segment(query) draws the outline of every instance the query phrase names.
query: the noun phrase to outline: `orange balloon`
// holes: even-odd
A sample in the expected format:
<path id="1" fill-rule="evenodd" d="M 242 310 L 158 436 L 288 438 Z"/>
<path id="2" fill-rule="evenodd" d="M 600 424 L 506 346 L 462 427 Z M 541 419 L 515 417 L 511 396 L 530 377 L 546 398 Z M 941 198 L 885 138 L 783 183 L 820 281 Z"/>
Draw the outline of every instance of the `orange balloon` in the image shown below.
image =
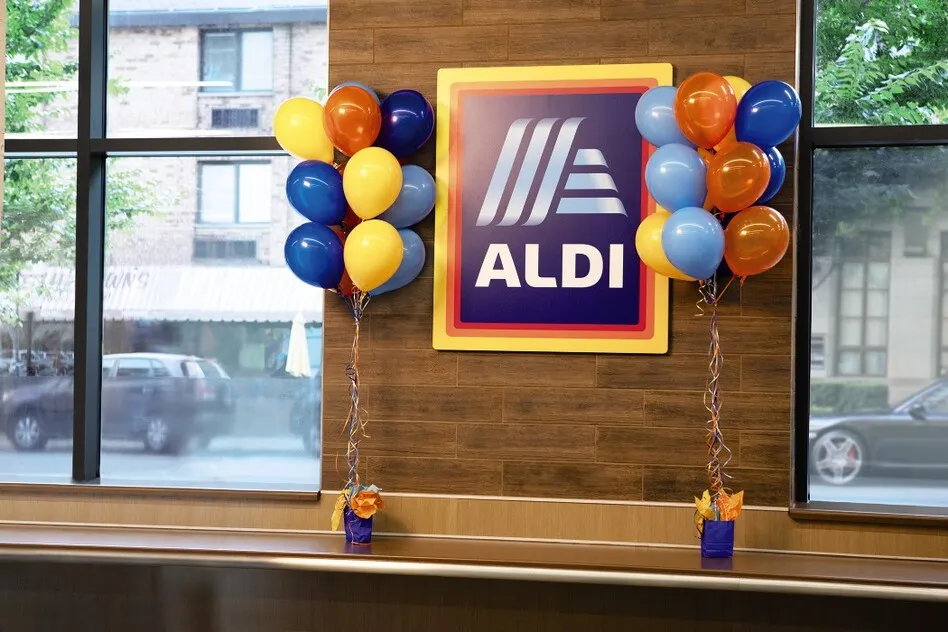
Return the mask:
<path id="1" fill-rule="evenodd" d="M 712 159 L 707 172 L 708 196 L 715 207 L 724 212 L 734 212 L 747 208 L 759 199 L 768 186 L 770 177 L 770 166 L 766 153 L 751 143 L 739 142 L 729 148 L 716 154 Z"/>
<path id="2" fill-rule="evenodd" d="M 342 295 L 347 297 L 352 295 L 357 288 L 352 281 L 347 271 L 344 269 L 342 277 L 336 290 Z M 342 228 L 335 227 L 330 228 L 339 238 L 344 246 L 346 239 L 346 235 Z"/>
<path id="3" fill-rule="evenodd" d="M 735 130 L 733 124 L 728 131 L 726 138 L 719 143 L 714 146 L 715 152 L 720 152 L 725 151 L 730 148 L 738 142 L 737 139 Z"/>
<path id="4" fill-rule="evenodd" d="M 329 138 L 337 149 L 347 156 L 351 156 L 360 150 L 371 146 L 375 141 L 381 128 L 382 118 L 379 103 L 365 90 L 356 86 L 347 86 L 332 92 L 324 107 L 324 125 Z"/>
<path id="5" fill-rule="evenodd" d="M 675 115 L 677 123 L 685 136 L 699 147 L 711 148 L 725 139 L 736 118 L 737 110 L 737 100 L 733 87 L 722 77 L 713 73 L 702 72 L 691 76 L 684 80 L 678 89 L 675 102 Z"/>
<path id="6" fill-rule="evenodd" d="M 784 256 L 789 246 L 790 234 L 788 223 L 782 215 L 772 208 L 765 206 L 753 206 L 736 214 L 730 221 L 725 231 L 725 259 L 732 272 L 738 277 L 746 277 L 762 273 L 774 267 Z"/>

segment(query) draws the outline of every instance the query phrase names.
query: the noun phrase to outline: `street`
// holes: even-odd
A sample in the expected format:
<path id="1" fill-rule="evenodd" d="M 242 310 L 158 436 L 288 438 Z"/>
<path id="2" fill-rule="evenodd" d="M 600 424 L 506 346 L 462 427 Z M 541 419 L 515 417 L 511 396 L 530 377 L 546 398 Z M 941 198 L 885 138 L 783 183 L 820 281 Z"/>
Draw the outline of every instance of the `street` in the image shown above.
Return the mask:
<path id="1" fill-rule="evenodd" d="M 146 454 L 139 443 L 105 441 L 103 445 L 101 470 L 103 482 L 133 486 L 153 486 L 307 491 L 319 490 L 321 461 L 305 452 L 299 438 L 291 436 L 251 437 L 217 438 L 206 448 L 193 448 L 180 456 Z M 71 470 L 71 444 L 67 441 L 51 442 L 43 452 L 16 452 L 4 438 L 0 442 L 0 480 L 7 482 L 66 482 Z"/>

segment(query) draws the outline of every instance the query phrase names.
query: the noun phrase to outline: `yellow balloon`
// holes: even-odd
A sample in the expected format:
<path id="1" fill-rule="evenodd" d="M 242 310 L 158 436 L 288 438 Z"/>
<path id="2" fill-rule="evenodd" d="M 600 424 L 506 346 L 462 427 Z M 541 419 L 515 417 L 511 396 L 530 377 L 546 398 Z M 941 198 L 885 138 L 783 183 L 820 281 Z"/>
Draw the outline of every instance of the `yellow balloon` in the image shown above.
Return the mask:
<path id="1" fill-rule="evenodd" d="M 393 276 L 400 266 L 403 255 L 403 242 L 397 230 L 388 222 L 381 220 L 369 220 L 358 224 L 346 237 L 344 252 L 345 268 L 354 284 L 364 292 L 370 292 L 383 284 Z"/>
<path id="2" fill-rule="evenodd" d="M 378 147 L 368 147 L 355 153 L 346 164 L 343 180 L 344 193 L 347 201 L 355 214 L 366 220 L 376 217 L 390 208 L 400 194 L 403 182 L 401 167 L 395 156 L 388 151 Z"/>
<path id="3" fill-rule="evenodd" d="M 734 90 L 737 102 L 739 103 L 748 90 L 751 88 L 751 84 L 743 78 L 735 76 L 724 76 L 723 78 L 729 83 Z"/>
<path id="4" fill-rule="evenodd" d="M 670 263 L 665 254 L 662 245 L 662 233 L 664 226 L 671 214 L 667 210 L 659 209 L 641 222 L 636 234 L 636 249 L 640 258 L 645 265 L 657 273 L 675 279 L 690 281 L 696 281 L 696 279 L 682 273 Z"/>
<path id="5" fill-rule="evenodd" d="M 295 97 L 282 103 L 275 114 L 273 126 L 276 139 L 284 150 L 297 157 L 306 160 L 316 160 L 332 163 L 334 158 L 334 148 L 323 126 L 323 106 L 309 98 Z"/>

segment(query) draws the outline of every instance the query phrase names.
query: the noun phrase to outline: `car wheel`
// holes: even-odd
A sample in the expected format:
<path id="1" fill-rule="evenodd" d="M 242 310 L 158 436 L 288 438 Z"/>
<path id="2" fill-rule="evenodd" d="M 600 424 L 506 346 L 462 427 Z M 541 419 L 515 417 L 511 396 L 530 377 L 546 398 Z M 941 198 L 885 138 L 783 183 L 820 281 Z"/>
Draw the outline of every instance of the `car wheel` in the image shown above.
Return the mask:
<path id="1" fill-rule="evenodd" d="M 144 441 L 146 450 L 150 452 L 163 454 L 176 453 L 180 451 L 181 442 L 173 433 L 168 423 L 161 416 L 153 416 L 148 419 L 145 430 Z"/>
<path id="2" fill-rule="evenodd" d="M 842 485 L 850 483 L 859 475 L 865 464 L 866 452 L 860 439 L 850 432 L 843 430 L 830 430 L 817 438 L 811 452 L 811 458 L 814 470 L 823 482 L 835 485 Z"/>
<path id="3" fill-rule="evenodd" d="M 18 412 L 15 418 L 11 421 L 8 431 L 8 436 L 15 449 L 19 451 L 36 451 L 44 449 L 48 441 L 40 416 L 34 411 L 30 409 L 25 409 Z"/>

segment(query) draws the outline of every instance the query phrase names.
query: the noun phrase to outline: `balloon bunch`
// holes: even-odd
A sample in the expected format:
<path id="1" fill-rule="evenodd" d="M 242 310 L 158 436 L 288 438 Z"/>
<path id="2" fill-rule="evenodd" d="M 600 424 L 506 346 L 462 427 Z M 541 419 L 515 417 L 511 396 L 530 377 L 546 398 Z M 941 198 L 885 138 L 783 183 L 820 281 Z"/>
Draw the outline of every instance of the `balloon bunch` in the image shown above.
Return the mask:
<path id="1" fill-rule="evenodd" d="M 354 337 L 346 373 L 349 380 L 350 407 L 346 422 L 348 479 L 334 511 L 334 530 L 341 522 L 338 515 L 347 511 L 367 522 L 362 526 L 371 534 L 371 514 L 382 505 L 377 488 L 362 485 L 358 472 L 359 444 L 366 431 L 360 402 L 359 337 L 361 318 L 370 297 L 399 289 L 411 283 L 423 269 L 426 255 L 423 240 L 410 227 L 424 220 L 435 206 L 435 182 L 424 168 L 398 162 L 421 149 L 433 134 L 434 118 L 431 104 L 416 90 L 398 90 L 381 100 L 372 89 L 358 82 L 345 82 L 332 90 L 324 107 L 312 99 L 294 98 L 283 103 L 275 114 L 274 131 L 279 144 L 291 154 L 304 160 L 291 171 L 285 186 L 292 207 L 308 220 L 290 233 L 284 247 L 287 266 L 303 282 L 338 293 L 351 310 L 354 321 Z M 371 513 L 360 513 L 360 499 L 374 493 Z M 346 520 L 347 537 L 352 537 L 350 521 Z M 336 150 L 347 158 L 335 162 Z"/>
<path id="2" fill-rule="evenodd" d="M 782 259 L 789 245 L 790 231 L 784 216 L 765 204 L 776 196 L 785 181 L 786 165 L 777 147 L 794 133 L 801 119 L 801 103 L 794 89 L 782 81 L 764 81 L 752 86 L 742 78 L 703 72 L 688 77 L 678 88 L 663 86 L 650 89 L 641 97 L 635 112 L 636 125 L 644 138 L 657 148 L 646 165 L 646 186 L 661 209 L 642 221 L 636 236 L 636 247 L 641 260 L 657 273 L 676 279 L 699 282 L 710 278 L 724 260 L 735 276 L 743 278 L 767 271 Z"/>
<path id="3" fill-rule="evenodd" d="M 398 90 L 382 100 L 369 87 L 351 81 L 335 87 L 324 106 L 308 98 L 291 98 L 280 106 L 273 121 L 276 139 L 290 153 L 304 160 L 291 171 L 286 184 L 287 196 L 293 208 L 309 221 L 292 230 L 285 243 L 286 264 L 297 277 L 308 284 L 362 300 L 404 287 L 416 278 L 425 264 L 425 247 L 419 235 L 407 228 L 422 221 L 434 209 L 435 185 L 432 176 L 422 167 L 400 164 L 399 160 L 416 152 L 430 139 L 434 126 L 433 109 L 426 99 L 415 90 Z M 335 163 L 336 149 L 347 158 Z"/>

